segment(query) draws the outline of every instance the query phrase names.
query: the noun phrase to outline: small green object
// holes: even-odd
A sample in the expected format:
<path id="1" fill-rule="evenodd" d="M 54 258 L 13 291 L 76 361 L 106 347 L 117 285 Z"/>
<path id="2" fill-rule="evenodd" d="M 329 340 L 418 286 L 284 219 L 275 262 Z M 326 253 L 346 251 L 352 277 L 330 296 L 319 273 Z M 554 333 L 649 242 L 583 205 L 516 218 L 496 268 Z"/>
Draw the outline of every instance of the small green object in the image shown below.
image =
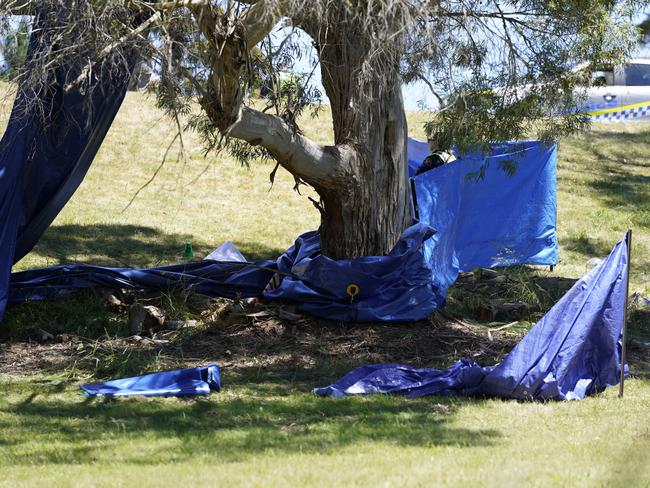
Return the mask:
<path id="1" fill-rule="evenodd" d="M 194 256 L 193 250 L 191 242 L 186 242 L 185 245 L 184 251 L 182 257 L 185 258 L 193 258 Z"/>

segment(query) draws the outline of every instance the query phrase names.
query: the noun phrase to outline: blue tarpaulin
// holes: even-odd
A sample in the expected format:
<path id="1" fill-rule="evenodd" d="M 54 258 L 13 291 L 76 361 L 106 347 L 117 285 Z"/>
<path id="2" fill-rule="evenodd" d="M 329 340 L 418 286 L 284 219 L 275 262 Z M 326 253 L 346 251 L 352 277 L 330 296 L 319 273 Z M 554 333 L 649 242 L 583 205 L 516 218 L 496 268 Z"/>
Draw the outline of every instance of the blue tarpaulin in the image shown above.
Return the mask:
<path id="1" fill-rule="evenodd" d="M 453 162 L 418 175 L 414 177 L 419 215 L 422 222 L 436 229 L 436 235 L 424 244 L 425 256 L 433 272 L 434 284 L 441 289 L 446 289 L 454 283 L 459 272 L 480 268 L 523 264 L 546 265 L 556 264 L 558 259 L 558 243 L 556 233 L 556 165 L 557 149 L 555 144 L 547 145 L 540 141 L 520 141 L 492 146 L 487 154 L 480 152 L 465 154 Z M 411 155 L 417 141 L 410 140 L 409 164 L 414 165 Z"/>
<path id="2" fill-rule="evenodd" d="M 258 297 L 262 295 L 264 289 L 275 273 L 275 265 L 273 261 L 255 263 L 223 262 L 205 260 L 200 262 L 144 269 L 114 268 L 86 265 L 65 265 L 14 273 L 11 275 L 9 303 L 15 303 L 53 298 L 74 290 L 92 287 L 99 287 L 123 289 L 167 289 L 182 288 L 213 297 L 240 298 Z"/>
<path id="3" fill-rule="evenodd" d="M 234 298 L 261 296 L 274 300 L 285 299 L 297 302 L 300 310 L 333 320 L 354 321 L 408 321 L 421 319 L 433 312 L 440 300 L 440 291 L 432 285 L 431 271 L 424 260 L 421 244 L 433 234 L 433 230 L 423 224 L 416 224 L 408 228 L 388 256 L 362 258 L 351 260 L 332 260 L 320 254 L 320 240 L 317 233 L 311 232 L 299 237 L 294 245 L 275 261 L 253 263 L 206 261 L 190 264 L 144 269 L 112 268 L 84 265 L 72 265 L 30 270 L 13 274 L 11 278 L 10 303 L 51 298 L 71 290 L 97 286 L 112 288 L 147 289 L 185 288 L 207 295 Z M 277 288 L 267 287 L 275 274 L 282 280 Z"/>
<path id="4" fill-rule="evenodd" d="M 278 270 L 286 273 L 279 288 L 266 293 L 265 297 L 273 299 L 289 299 L 298 303 L 301 310 L 319 316 L 335 320 L 354 321 L 410 321 L 425 318 L 434 311 L 440 301 L 440 291 L 432 284 L 431 271 L 424 259 L 422 244 L 435 232 L 427 226 L 419 223 L 407 228 L 398 242 L 387 256 L 374 256 L 348 260 L 333 260 L 320 253 L 320 240 L 316 231 L 306 234 L 297 240 L 295 245 L 278 259 Z"/>
<path id="5" fill-rule="evenodd" d="M 83 179 L 123 100 L 130 75 L 126 67 L 119 68 L 108 76 L 99 77 L 92 71 L 91 89 L 87 87 L 84 93 L 77 88 L 64 92 L 64 81 L 82 68 L 62 65 L 47 90 L 37 94 L 25 89 L 19 89 L 6 131 L 0 143 L 0 322 L 8 299 L 8 283 L 11 266 L 29 252 L 75 191 Z M 50 48 L 50 32 L 37 16 L 30 40 L 27 67 L 35 53 L 46 52 Z M 47 112 L 47 118 L 29 103 L 29 99 L 38 99 Z"/>
<path id="6" fill-rule="evenodd" d="M 412 368 L 406 365 L 392 364 L 367 365 L 355 369 L 330 386 L 314 389 L 316 395 L 337 397 L 350 395 L 376 393 L 399 394 L 412 397 L 428 395 L 481 395 L 507 398 L 543 400 L 552 399 L 562 400 L 581 399 L 586 395 L 598 392 L 619 382 L 622 326 L 624 322 L 628 259 L 626 243 L 624 239 L 616 245 L 607 259 L 576 283 L 531 330 L 513 350 L 496 366 L 482 367 L 472 361 L 460 360 L 446 370 Z"/>
<path id="7" fill-rule="evenodd" d="M 201 367 L 155 373 L 134 377 L 120 379 L 94 384 L 81 385 L 81 388 L 87 396 L 125 397 L 134 396 L 183 396 L 206 395 L 221 389 L 219 368 L 216 364 L 205 367 Z"/>

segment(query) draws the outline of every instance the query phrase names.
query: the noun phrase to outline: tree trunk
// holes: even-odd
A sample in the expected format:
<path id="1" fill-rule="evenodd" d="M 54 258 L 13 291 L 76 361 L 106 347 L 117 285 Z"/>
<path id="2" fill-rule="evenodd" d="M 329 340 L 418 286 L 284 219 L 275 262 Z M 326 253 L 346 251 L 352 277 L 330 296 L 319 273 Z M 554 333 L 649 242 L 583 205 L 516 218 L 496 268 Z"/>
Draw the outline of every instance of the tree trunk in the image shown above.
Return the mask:
<path id="1" fill-rule="evenodd" d="M 315 187 L 322 199 L 321 243 L 324 254 L 336 259 L 373 255 L 385 255 L 390 251 L 405 228 L 411 223 L 410 188 L 408 183 L 407 146 L 408 131 L 401 90 L 401 79 L 398 72 L 399 58 L 390 56 L 396 51 L 388 50 L 388 54 L 372 61 L 368 70 L 368 48 L 372 34 L 352 23 L 343 23 L 340 32 L 327 31 L 319 41 L 323 84 L 331 104 L 335 144 L 339 147 L 347 147 L 351 156 L 347 163 L 348 173 L 326 189 Z"/>
<path id="2" fill-rule="evenodd" d="M 407 167 L 407 127 L 400 87 L 398 83 L 387 97 L 367 104 L 367 110 L 348 110 L 346 115 L 357 128 L 355 138 L 357 142 L 351 148 L 349 166 L 351 174 L 341 179 L 331 189 L 318 189 L 323 204 L 320 230 L 322 250 L 327 256 L 338 259 L 387 254 L 395 244 L 402 232 L 411 222 L 410 195 Z"/>

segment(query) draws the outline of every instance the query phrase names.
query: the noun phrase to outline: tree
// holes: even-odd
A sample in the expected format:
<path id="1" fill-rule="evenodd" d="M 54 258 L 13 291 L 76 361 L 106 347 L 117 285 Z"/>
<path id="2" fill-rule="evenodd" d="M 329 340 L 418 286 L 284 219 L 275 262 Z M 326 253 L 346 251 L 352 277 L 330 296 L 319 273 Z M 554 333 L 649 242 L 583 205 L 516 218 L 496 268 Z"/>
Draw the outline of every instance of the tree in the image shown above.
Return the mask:
<path id="1" fill-rule="evenodd" d="M 639 22 L 638 26 L 641 32 L 640 44 L 646 46 L 650 40 L 650 15 L 646 15 L 646 17 L 640 22 Z"/>
<path id="2" fill-rule="evenodd" d="M 411 220 L 406 148 L 408 130 L 401 92 L 402 84 L 420 80 L 427 83 L 441 104 L 426 127 L 461 148 L 531 135 L 547 138 L 582 128 L 587 120 L 578 114 L 580 86 L 586 87 L 590 81 L 584 72 L 594 65 L 613 64 L 628 55 L 639 35 L 631 19 L 637 2 L 605 0 L 514 0 L 503 2 L 491 0 L 241 0 L 182 0 L 161 2 L 102 0 L 76 0 L 69 8 L 54 0 L 43 0 L 37 4 L 60 28 L 53 33 L 57 49 L 50 49 L 30 83 L 48 83 L 47 69 L 58 55 L 67 64 L 78 53 L 77 65 L 88 66 L 89 60 L 105 69 L 123 64 L 133 50 L 158 62 L 162 78 L 157 89 L 159 104 L 175 118 L 190 117 L 192 127 L 204 135 L 208 149 L 229 150 L 244 160 L 260 156 L 270 157 L 295 176 L 296 182 L 311 185 L 320 197 L 314 203 L 321 213 L 321 243 L 324 252 L 335 259 L 387 253 Z M 265 107 L 248 97 L 250 87 L 259 84 L 260 72 L 276 81 L 278 66 L 288 67 L 309 50 L 295 39 L 298 31 L 310 37 L 331 110 L 334 139 L 331 145 L 320 145 L 301 132 L 297 117 L 318 98 L 304 78 L 290 96 L 272 96 Z M 90 83 L 89 68 L 71 72 L 67 85 Z M 291 33 L 278 41 L 271 38 L 279 21 L 291 26 Z M 16 13 L 18 0 L 7 0 L 5 12 Z M 574 70 L 576 64 L 588 61 L 586 70 Z"/>
<path id="3" fill-rule="evenodd" d="M 29 33 L 29 24 L 26 18 L 21 18 L 16 26 L 8 25 L 6 29 L 2 40 L 0 43 L 0 54 L 4 60 L 4 67 L 1 74 L 3 78 L 12 80 L 17 76 L 24 65 L 27 52 Z"/>

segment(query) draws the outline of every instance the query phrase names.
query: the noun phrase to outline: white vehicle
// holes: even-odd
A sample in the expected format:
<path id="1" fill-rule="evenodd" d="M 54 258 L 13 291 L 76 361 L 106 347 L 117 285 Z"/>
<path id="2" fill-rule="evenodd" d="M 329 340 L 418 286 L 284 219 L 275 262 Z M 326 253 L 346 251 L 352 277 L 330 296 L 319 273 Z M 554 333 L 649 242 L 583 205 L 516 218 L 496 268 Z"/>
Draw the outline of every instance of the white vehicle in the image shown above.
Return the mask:
<path id="1" fill-rule="evenodd" d="M 650 59 L 632 59 L 628 64 L 607 70 L 603 70 L 592 73 L 593 80 L 600 80 L 601 86 L 593 87 L 588 90 L 585 112 L 592 116 L 594 121 L 620 121 L 644 119 L 650 119 Z"/>

